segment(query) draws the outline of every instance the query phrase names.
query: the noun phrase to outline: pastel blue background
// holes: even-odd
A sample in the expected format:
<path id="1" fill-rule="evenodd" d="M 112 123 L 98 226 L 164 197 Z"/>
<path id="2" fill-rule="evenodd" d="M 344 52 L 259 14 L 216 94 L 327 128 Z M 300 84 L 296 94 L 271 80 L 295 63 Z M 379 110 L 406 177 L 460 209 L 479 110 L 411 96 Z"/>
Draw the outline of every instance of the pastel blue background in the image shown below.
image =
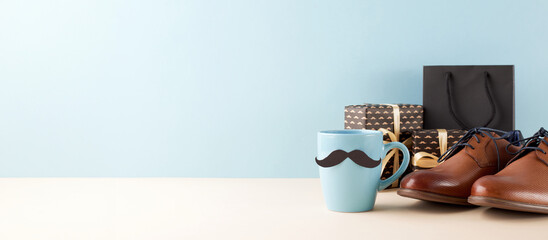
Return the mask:
<path id="1" fill-rule="evenodd" d="M 168 1 L 52 0 L 0 1 L 0 176 L 35 177 L 47 176 L 186 177 L 318 177 L 318 171 L 314 161 L 317 130 L 343 128 L 343 105 L 365 103 L 422 103 L 422 66 L 426 64 L 516 64 L 516 125 L 530 135 L 541 126 L 547 126 L 548 113 L 540 104 L 546 101 L 548 66 L 547 1 L 477 1 L 394 0 L 388 1 L 343 0 L 336 1 L 286 0 L 246 0 L 216 1 L 198 0 Z"/>

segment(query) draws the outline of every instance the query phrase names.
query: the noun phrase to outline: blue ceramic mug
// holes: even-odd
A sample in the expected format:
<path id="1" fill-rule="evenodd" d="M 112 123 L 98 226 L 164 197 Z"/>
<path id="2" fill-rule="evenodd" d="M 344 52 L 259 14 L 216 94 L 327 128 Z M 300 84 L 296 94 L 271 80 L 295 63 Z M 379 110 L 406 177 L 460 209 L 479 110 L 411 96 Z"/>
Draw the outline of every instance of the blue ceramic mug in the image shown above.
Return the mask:
<path id="1" fill-rule="evenodd" d="M 380 131 L 366 130 L 332 130 L 318 132 L 318 154 L 315 162 L 319 165 L 319 170 L 322 188 L 327 207 L 330 210 L 342 212 L 361 212 L 373 209 L 377 193 L 392 184 L 395 180 L 399 179 L 406 169 L 409 163 L 409 153 L 407 148 L 402 143 L 394 142 L 383 144 L 383 136 Z M 399 169 L 390 177 L 385 180 L 380 180 L 382 160 L 388 152 L 394 148 L 399 148 L 403 153 L 403 161 Z"/>

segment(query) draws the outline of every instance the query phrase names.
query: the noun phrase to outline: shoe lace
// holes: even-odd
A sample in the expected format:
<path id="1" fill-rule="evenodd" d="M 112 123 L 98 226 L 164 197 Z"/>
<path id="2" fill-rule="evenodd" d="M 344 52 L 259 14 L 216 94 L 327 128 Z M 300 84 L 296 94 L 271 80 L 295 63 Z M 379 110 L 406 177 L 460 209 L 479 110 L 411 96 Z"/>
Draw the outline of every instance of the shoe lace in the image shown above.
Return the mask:
<path id="1" fill-rule="evenodd" d="M 523 143 L 521 148 L 516 151 L 517 152 L 511 152 L 509 149 L 510 144 L 506 147 L 506 151 L 511 154 L 515 154 L 519 155 L 524 152 L 527 151 L 538 151 L 544 154 L 547 154 L 547 152 L 539 147 L 541 143 L 547 144 L 548 146 L 548 142 L 544 139 L 547 135 L 548 137 L 548 132 L 546 129 L 542 128 L 540 130 L 536 132 L 533 136 L 512 142 L 514 145 Z M 508 165 L 513 162 L 517 160 L 519 157 L 515 157 L 515 158 L 508 162 L 507 166 Z M 548 162 L 542 159 L 539 159 L 543 162 L 548 166 Z"/>
<path id="2" fill-rule="evenodd" d="M 507 132 L 500 130 L 490 128 L 482 127 L 477 127 L 471 129 L 455 144 L 444 153 L 440 157 L 438 161 L 440 163 L 446 160 L 452 156 L 456 153 L 461 149 L 465 147 L 469 147 L 474 150 L 476 148 L 469 143 L 469 139 L 475 138 L 476 142 L 480 143 L 479 135 L 483 137 L 487 136 L 494 142 L 496 150 L 497 158 L 497 170 L 500 171 L 500 159 L 499 148 L 496 140 L 502 139 L 506 139 L 510 142 L 518 142 L 521 138 L 521 131 L 517 130 Z M 498 134 L 500 137 L 493 136 L 493 133 Z"/>

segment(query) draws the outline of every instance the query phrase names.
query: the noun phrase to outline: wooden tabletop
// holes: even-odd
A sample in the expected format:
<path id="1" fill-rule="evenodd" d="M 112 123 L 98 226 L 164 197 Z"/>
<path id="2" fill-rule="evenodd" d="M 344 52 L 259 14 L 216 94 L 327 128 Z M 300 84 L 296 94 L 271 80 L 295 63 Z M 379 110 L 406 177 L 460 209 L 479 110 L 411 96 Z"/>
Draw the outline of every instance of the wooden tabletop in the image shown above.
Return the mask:
<path id="1" fill-rule="evenodd" d="M 464 207 L 430 203 L 399 197 L 393 189 L 379 193 L 375 208 L 372 212 L 356 213 L 340 213 L 327 210 L 323 201 L 319 179 L 196 179 L 174 178 L 1 178 L 0 183 L 0 239 L 150 239 L 160 240 L 175 239 L 403 239 L 547 239 L 548 216 L 476 207 Z"/>

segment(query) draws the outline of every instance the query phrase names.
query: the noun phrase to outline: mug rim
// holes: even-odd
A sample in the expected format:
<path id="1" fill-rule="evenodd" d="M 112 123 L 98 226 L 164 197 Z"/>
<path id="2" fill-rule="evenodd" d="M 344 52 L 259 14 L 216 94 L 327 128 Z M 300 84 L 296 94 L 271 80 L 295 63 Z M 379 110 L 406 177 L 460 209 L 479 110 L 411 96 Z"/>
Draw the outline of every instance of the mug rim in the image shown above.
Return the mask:
<path id="1" fill-rule="evenodd" d="M 356 129 L 345 129 L 341 130 L 327 130 L 319 131 L 318 134 L 327 135 L 374 135 L 379 134 L 377 135 L 382 135 L 382 132 L 376 130 Z"/>

